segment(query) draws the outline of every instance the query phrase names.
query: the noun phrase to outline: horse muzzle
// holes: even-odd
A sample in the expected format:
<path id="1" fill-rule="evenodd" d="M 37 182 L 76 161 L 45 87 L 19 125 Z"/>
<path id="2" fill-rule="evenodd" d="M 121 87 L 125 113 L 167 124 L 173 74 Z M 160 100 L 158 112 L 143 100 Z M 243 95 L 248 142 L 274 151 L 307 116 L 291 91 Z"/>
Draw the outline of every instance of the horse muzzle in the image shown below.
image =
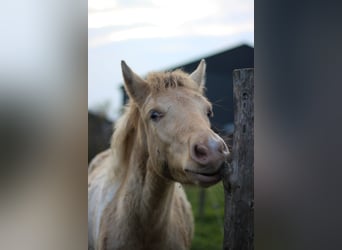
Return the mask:
<path id="1" fill-rule="evenodd" d="M 207 187 L 215 184 L 221 180 L 221 169 L 226 161 L 230 159 L 230 153 L 225 143 L 221 137 L 214 133 L 207 133 L 207 135 L 201 134 L 196 138 L 190 141 L 190 154 L 191 160 L 193 164 L 185 169 L 187 173 L 193 181 L 193 182 L 202 186 Z"/>

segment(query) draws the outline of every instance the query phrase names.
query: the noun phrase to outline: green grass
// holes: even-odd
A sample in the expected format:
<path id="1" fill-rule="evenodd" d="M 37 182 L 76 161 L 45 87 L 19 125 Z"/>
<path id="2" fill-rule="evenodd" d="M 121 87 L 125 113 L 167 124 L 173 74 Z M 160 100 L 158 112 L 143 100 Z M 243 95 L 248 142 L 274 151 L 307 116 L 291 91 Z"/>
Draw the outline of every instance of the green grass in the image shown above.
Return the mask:
<path id="1" fill-rule="evenodd" d="M 195 186 L 186 186 L 185 188 L 188 198 L 191 203 L 193 212 L 195 219 L 195 231 L 194 238 L 192 244 L 191 250 L 217 250 L 222 249 L 223 237 L 223 230 L 224 208 L 224 192 L 222 183 L 218 183 L 218 184 L 205 190 L 205 201 L 203 217 L 201 219 L 199 216 L 199 198 L 200 188 Z"/>

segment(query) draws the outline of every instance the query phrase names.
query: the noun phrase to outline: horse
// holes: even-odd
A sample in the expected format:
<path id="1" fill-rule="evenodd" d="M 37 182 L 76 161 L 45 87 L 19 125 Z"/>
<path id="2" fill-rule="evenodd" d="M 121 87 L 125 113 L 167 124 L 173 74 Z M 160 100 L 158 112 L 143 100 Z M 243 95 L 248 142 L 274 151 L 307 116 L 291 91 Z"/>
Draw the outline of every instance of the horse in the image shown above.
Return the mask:
<path id="1" fill-rule="evenodd" d="M 173 71 L 149 73 L 145 79 L 141 78 L 122 60 L 121 65 L 126 92 L 130 98 L 123 114 L 116 123 L 111 141 L 111 148 L 97 155 L 91 162 L 88 169 L 88 249 L 105 250 L 183 250 L 190 249 L 194 231 L 194 224 L 191 206 L 181 184 L 196 184 L 203 187 L 209 187 L 221 181 L 221 171 L 230 153 L 223 139 L 210 128 L 210 118 L 213 114 L 211 104 L 205 96 L 205 74 L 206 64 L 203 58 L 191 75 L 179 69 Z"/>

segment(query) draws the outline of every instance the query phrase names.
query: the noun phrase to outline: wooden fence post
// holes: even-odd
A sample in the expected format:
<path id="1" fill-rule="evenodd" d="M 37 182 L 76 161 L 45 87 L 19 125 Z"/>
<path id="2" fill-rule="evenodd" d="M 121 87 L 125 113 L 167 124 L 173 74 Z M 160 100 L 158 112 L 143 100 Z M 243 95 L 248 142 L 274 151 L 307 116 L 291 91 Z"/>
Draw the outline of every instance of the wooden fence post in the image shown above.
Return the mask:
<path id="1" fill-rule="evenodd" d="M 232 162 L 226 166 L 224 170 L 223 179 L 225 198 L 224 239 L 223 246 L 223 250 L 249 250 L 254 249 L 254 156 L 254 69 L 239 69 L 233 71 L 234 114 L 234 130 L 232 156 Z"/>

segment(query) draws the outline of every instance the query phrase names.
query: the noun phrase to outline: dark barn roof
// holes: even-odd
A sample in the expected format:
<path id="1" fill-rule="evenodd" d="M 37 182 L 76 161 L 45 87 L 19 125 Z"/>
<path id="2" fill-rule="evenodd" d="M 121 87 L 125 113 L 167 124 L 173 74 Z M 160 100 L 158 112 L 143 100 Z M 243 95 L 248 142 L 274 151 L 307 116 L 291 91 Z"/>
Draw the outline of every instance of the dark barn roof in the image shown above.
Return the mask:
<path id="1" fill-rule="evenodd" d="M 254 68 L 254 48 L 247 45 L 242 45 L 204 58 L 206 61 L 207 66 L 206 77 L 206 87 L 207 89 L 206 94 L 208 98 L 213 104 L 214 117 L 211 120 L 213 127 L 220 131 L 228 133 L 232 132 L 233 114 L 233 100 L 232 73 L 234 69 L 247 68 Z M 173 69 L 180 68 L 187 72 L 191 72 L 195 70 L 202 58 L 199 58 L 198 60 L 182 65 L 173 68 Z"/>
<path id="2" fill-rule="evenodd" d="M 233 99 L 232 76 L 233 69 L 250 68 L 254 68 L 254 48 L 247 45 L 242 45 L 231 49 L 230 49 L 205 57 L 203 57 L 189 63 L 170 68 L 170 70 L 181 68 L 186 72 L 190 73 L 195 70 L 202 58 L 206 60 L 207 67 L 206 74 L 206 87 L 207 89 L 206 94 L 208 98 L 213 104 L 214 117 L 212 119 L 213 128 L 220 132 L 231 134 L 233 127 Z M 123 87 L 124 97 L 124 104 L 128 100 Z"/>

